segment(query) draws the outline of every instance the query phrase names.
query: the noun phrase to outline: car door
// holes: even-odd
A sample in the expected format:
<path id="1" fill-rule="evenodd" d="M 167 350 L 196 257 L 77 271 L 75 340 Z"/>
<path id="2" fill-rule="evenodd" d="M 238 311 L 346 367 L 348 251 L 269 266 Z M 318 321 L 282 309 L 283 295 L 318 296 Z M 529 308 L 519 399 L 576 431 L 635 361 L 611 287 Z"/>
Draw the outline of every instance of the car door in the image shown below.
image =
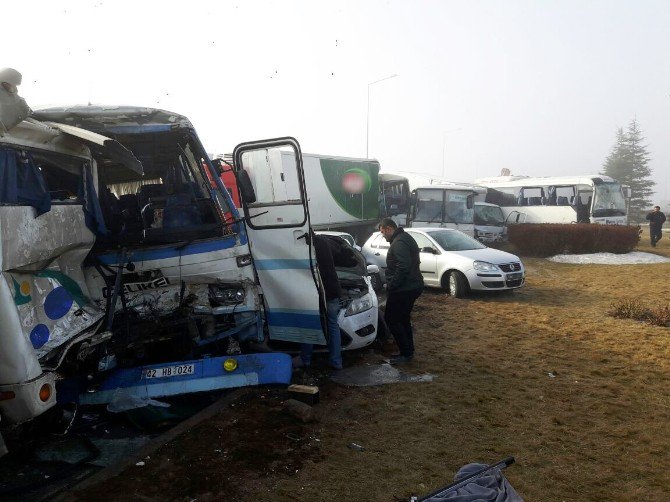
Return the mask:
<path id="1" fill-rule="evenodd" d="M 244 143 L 237 146 L 233 154 L 234 166 L 241 194 L 246 231 L 253 262 L 262 291 L 265 305 L 266 319 L 271 339 L 305 343 L 325 344 L 326 340 L 321 321 L 325 305 L 323 291 L 317 270 L 314 248 L 310 238 L 310 223 L 300 147 L 294 138 L 279 138 L 270 140 Z M 282 163 L 282 152 L 288 152 L 295 157 L 295 163 Z"/>
<path id="2" fill-rule="evenodd" d="M 420 251 L 420 270 L 426 284 L 435 285 L 439 283 L 439 278 L 437 274 L 437 254 L 439 254 L 437 248 L 429 238 L 422 234 L 417 232 L 407 231 L 407 233 L 414 239 L 418 246 Z"/>
<path id="3" fill-rule="evenodd" d="M 370 248 L 368 253 L 366 253 L 366 258 L 369 264 L 377 265 L 381 269 L 386 269 L 386 257 L 390 245 L 381 234 L 378 234 L 373 237 L 370 243 Z"/>

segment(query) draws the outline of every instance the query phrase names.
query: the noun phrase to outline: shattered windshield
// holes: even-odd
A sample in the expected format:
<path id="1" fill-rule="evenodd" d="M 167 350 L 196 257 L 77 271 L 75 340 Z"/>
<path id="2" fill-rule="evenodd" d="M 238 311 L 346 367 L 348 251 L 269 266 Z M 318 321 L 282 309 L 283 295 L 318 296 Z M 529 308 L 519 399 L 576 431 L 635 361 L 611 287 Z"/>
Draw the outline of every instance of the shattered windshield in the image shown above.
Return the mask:
<path id="1" fill-rule="evenodd" d="M 450 230 L 428 231 L 428 235 L 437 242 L 442 249 L 446 251 L 460 251 L 478 249 L 483 249 L 487 247 L 478 241 L 459 231 Z"/>
<path id="2" fill-rule="evenodd" d="M 472 224 L 474 216 L 474 208 L 468 208 L 467 205 L 468 196 L 471 192 L 470 191 L 452 190 L 446 190 L 445 199 L 445 214 L 444 221 L 448 223 L 467 224 Z"/>
<path id="3" fill-rule="evenodd" d="M 620 183 L 604 183 L 595 186 L 595 197 L 592 208 L 594 217 L 613 216 L 626 216 L 626 211 L 625 200 L 622 193 Z"/>
<path id="4" fill-rule="evenodd" d="M 475 205 L 474 220 L 475 225 L 490 226 L 503 226 L 505 220 L 501 208 L 497 206 L 489 206 Z"/>

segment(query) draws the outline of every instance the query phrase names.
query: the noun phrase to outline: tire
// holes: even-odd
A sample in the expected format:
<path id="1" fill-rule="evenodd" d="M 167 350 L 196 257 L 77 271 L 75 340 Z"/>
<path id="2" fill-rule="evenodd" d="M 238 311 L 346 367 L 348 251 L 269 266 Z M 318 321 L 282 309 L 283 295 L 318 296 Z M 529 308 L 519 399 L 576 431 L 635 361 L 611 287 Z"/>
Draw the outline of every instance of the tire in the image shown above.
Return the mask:
<path id="1" fill-rule="evenodd" d="M 469 292 L 469 284 L 466 277 L 460 271 L 452 271 L 445 274 L 442 279 L 442 287 L 447 290 L 450 295 L 456 298 L 464 298 Z"/>

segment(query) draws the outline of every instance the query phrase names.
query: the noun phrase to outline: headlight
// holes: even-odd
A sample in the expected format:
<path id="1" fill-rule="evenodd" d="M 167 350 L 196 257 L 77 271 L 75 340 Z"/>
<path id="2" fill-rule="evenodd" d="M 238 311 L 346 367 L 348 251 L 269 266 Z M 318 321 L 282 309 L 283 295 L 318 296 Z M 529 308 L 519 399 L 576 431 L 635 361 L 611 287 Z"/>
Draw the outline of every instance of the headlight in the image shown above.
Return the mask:
<path id="1" fill-rule="evenodd" d="M 345 312 L 345 316 L 349 316 L 357 314 L 363 312 L 372 308 L 373 306 L 372 296 L 368 293 L 361 297 L 353 300 L 348 307 Z"/>
<path id="2" fill-rule="evenodd" d="M 245 291 L 243 288 L 235 287 L 229 287 L 210 285 L 209 288 L 210 294 L 210 298 L 214 303 L 221 304 L 235 305 L 243 302 L 245 298 Z"/>
<path id="3" fill-rule="evenodd" d="M 236 262 L 238 267 L 242 267 L 250 265 L 252 261 L 251 256 L 252 255 L 242 255 L 244 256 L 239 256 L 236 258 Z"/>
<path id="4" fill-rule="evenodd" d="M 485 272 L 500 272 L 499 268 L 495 265 L 487 262 L 479 261 L 475 261 L 473 265 L 474 269 L 478 271 Z"/>

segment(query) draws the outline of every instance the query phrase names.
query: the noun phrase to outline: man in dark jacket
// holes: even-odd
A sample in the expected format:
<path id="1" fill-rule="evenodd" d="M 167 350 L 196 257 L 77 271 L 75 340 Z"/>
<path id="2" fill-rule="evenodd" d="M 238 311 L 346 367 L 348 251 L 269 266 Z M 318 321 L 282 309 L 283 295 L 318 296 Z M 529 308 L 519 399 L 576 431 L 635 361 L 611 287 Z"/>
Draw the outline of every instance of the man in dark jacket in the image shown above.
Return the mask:
<path id="1" fill-rule="evenodd" d="M 664 213 L 660 211 L 660 206 L 655 206 L 653 211 L 647 214 L 646 218 L 649 222 L 651 243 L 652 247 L 656 247 L 656 243 L 662 238 L 662 231 L 661 231 L 663 223 L 666 221 L 666 217 Z"/>
<path id="2" fill-rule="evenodd" d="M 326 298 L 328 342 L 329 362 L 330 367 L 337 370 L 342 369 L 341 336 L 338 320 L 340 308 L 340 300 L 342 293 L 334 262 L 334 253 L 338 253 L 337 245 L 324 236 L 312 234 L 315 256 Z M 299 360 L 294 358 L 294 366 L 310 366 L 313 350 L 313 344 L 303 344 Z"/>
<path id="3" fill-rule="evenodd" d="M 423 291 L 423 278 L 420 271 L 419 248 L 413 238 L 398 227 L 392 219 L 386 218 L 380 222 L 379 229 L 383 236 L 391 244 L 386 257 L 387 265 L 386 274 L 388 293 L 385 310 L 385 320 L 399 348 L 399 354 L 392 356 L 390 362 L 394 364 L 408 362 L 412 360 L 414 353 L 414 345 L 413 334 L 410 317 L 414 303 Z"/>

